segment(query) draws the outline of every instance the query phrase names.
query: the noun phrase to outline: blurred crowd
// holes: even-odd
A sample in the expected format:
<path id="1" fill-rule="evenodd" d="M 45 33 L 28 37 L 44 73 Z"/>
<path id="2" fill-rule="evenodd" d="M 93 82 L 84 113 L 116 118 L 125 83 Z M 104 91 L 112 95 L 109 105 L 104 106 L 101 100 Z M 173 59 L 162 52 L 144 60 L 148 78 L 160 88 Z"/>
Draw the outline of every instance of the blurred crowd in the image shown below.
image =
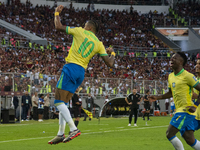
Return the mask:
<path id="1" fill-rule="evenodd" d="M 172 7 L 169 7 L 169 13 L 157 14 L 157 16 L 154 16 L 154 22 L 153 24 L 157 26 L 166 26 L 170 27 L 172 26 L 176 27 L 179 26 L 181 27 L 186 26 L 199 26 L 200 24 L 199 16 L 200 14 L 200 5 L 199 1 L 179 1 L 174 5 L 173 9 Z"/>
<path id="2" fill-rule="evenodd" d="M 113 45 L 121 45 L 133 47 L 149 47 L 163 48 L 167 47 L 161 40 L 156 38 L 151 32 L 152 28 L 152 16 L 157 15 L 157 11 L 151 12 L 151 11 L 147 14 L 143 14 L 139 12 L 132 10 L 132 8 L 130 12 L 126 10 L 122 11 L 116 10 L 101 10 L 95 9 L 92 13 L 86 8 L 79 8 L 75 9 L 71 4 L 69 8 L 65 7 L 60 15 L 62 20 L 62 24 L 69 26 L 77 26 L 83 27 L 86 21 L 90 19 L 94 19 L 99 21 L 100 26 L 100 30 L 97 36 L 106 46 Z M 28 0 L 25 5 L 18 0 L 12 0 L 11 5 L 7 6 L 2 3 L 0 6 L 0 15 L 2 19 L 8 22 L 26 30 L 29 32 L 39 36 L 52 42 L 62 42 L 62 44 L 71 43 L 72 37 L 65 33 L 57 32 L 54 26 L 54 15 L 55 7 L 51 7 L 47 5 L 41 6 L 33 6 Z M 5 13 L 9 11 L 11 13 Z"/>
<path id="3" fill-rule="evenodd" d="M 129 11 L 107 10 L 95 10 L 91 13 L 87 8 L 80 8 L 74 9 L 72 3 L 69 8 L 64 8 L 61 14 L 62 23 L 69 26 L 83 26 L 87 19 L 94 19 L 99 21 L 100 26 L 100 30 L 98 34 L 99 39 L 107 46 L 112 45 L 117 45 L 125 47 L 135 47 L 130 51 L 124 52 L 122 55 L 117 52 L 114 67 L 110 68 L 106 66 L 98 55 L 94 56 L 85 72 L 85 79 L 81 86 L 80 93 L 93 93 L 93 95 L 120 94 L 127 94 L 134 84 L 138 84 L 141 91 L 141 87 L 148 89 L 145 85 L 156 87 L 167 87 L 163 85 L 171 71 L 169 65 L 171 53 L 168 51 L 161 51 L 160 49 L 168 47 L 160 40 L 156 38 L 152 33 L 152 17 L 164 17 L 168 15 L 165 13 L 158 14 L 157 10 L 146 14 L 141 14 L 141 12 L 134 11 L 133 8 Z M 30 47 L 29 42 L 23 37 L 15 34 L 15 35 L 4 29 L 0 29 L 0 35 L 3 35 L 0 51 L 0 91 L 22 91 L 45 93 L 50 93 L 54 92 L 62 67 L 65 63 L 65 58 L 69 52 L 60 50 L 56 46 L 48 47 L 49 45 L 42 48 L 33 45 Z M 66 34 L 56 31 L 54 25 L 54 15 L 55 7 L 50 8 L 50 6 L 38 6 L 34 7 L 28 0 L 25 5 L 18 0 L 12 0 L 11 5 L 7 6 L 2 3 L 0 6 L 0 15 L 2 19 L 28 31 L 29 32 L 46 39 L 51 42 L 61 42 L 60 46 L 66 46 L 67 44 L 72 42 L 72 37 Z M 188 55 L 189 60 L 185 68 L 185 69 L 193 73 L 195 64 L 196 54 Z M 149 82 L 154 82 L 151 80 L 160 81 L 157 83 L 136 83 L 142 80 L 149 80 Z M 138 47 L 146 48 L 141 52 L 137 52 L 133 50 Z M 3 38 L 11 43 L 7 47 L 3 42 Z M 19 40 L 24 43 L 25 47 L 21 47 L 17 44 Z M 153 57 L 146 57 L 149 55 Z"/>
<path id="4" fill-rule="evenodd" d="M 177 2 L 177 3 L 174 10 L 176 15 L 177 13 L 178 15 L 179 16 L 186 19 L 187 18 L 188 20 L 188 17 L 191 21 L 191 25 L 199 26 L 200 24 L 199 15 L 200 17 L 200 6 L 199 1 L 187 1 L 183 2 Z"/>
<path id="5" fill-rule="evenodd" d="M 93 3 L 97 4 L 95 3 L 100 4 L 110 4 L 125 5 L 132 5 L 130 4 L 135 5 L 161 5 L 162 3 L 162 1 L 160 0 L 150 0 L 152 1 L 146 0 L 108 0 L 110 1 L 106 0 L 76 0 L 76 2 L 83 3 Z M 168 5 L 168 0 L 164 0 L 164 4 L 167 5 Z"/>
<path id="6" fill-rule="evenodd" d="M 120 93 L 123 94 L 127 94 L 127 91 L 130 91 L 134 84 L 141 84 L 137 87 L 145 87 L 142 84 L 141 86 L 142 80 L 148 80 L 149 82 L 160 81 L 164 82 L 167 81 L 168 75 L 171 71 L 169 65 L 170 61 L 170 57 L 159 57 L 159 54 L 155 57 L 138 57 L 131 55 L 125 55 L 127 56 L 120 55 L 116 56 L 115 62 L 112 68 L 107 67 L 100 56 L 95 55 L 91 60 L 85 72 L 85 79 L 82 83 L 80 93 L 84 93 L 86 94 L 90 92 L 94 95 L 102 95 L 111 94 L 115 95 Z M 0 69 L 0 91 L 25 91 L 43 93 L 54 93 L 56 85 L 60 75 L 62 67 L 65 63 L 64 59 L 65 55 L 65 52 L 59 52 L 57 53 L 53 50 L 36 51 L 33 49 L 23 49 L 21 48 L 13 50 L 13 49 L 0 48 L 0 60 L 1 64 Z M 191 55 L 187 54 L 189 59 L 185 69 L 194 74 L 196 54 Z M 141 83 L 136 83 L 139 81 Z M 150 85 L 149 83 L 146 85 Z"/>

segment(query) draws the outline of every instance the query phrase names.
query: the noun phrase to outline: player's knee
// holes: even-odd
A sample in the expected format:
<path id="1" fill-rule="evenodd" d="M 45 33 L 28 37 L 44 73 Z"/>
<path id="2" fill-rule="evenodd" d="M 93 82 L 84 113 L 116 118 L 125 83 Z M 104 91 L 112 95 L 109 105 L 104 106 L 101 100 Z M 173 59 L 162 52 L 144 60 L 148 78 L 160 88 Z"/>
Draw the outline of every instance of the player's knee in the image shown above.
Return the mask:
<path id="1" fill-rule="evenodd" d="M 185 139 L 186 143 L 189 145 L 190 145 L 194 144 L 195 140 L 195 139 L 188 137 L 186 138 Z"/>
<path id="2" fill-rule="evenodd" d="M 188 145 L 191 145 L 195 143 L 195 138 L 189 135 L 185 134 L 184 135 L 183 137 L 184 139 Z"/>

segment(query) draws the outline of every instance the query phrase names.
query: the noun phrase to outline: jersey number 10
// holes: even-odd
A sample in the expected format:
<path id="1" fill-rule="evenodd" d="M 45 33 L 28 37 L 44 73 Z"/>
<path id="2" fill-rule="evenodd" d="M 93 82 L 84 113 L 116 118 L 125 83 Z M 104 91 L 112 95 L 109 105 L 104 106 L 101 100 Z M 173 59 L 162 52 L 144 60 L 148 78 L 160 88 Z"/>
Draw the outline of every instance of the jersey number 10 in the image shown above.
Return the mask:
<path id="1" fill-rule="evenodd" d="M 84 41 L 79 48 L 78 51 L 79 55 L 81 52 L 82 57 L 84 58 L 88 57 L 93 50 L 94 49 L 94 45 L 95 45 L 92 41 L 88 41 L 88 38 L 85 38 Z M 88 52 L 84 55 L 85 50 L 90 46 L 88 45 L 91 45 L 92 43 L 92 45 Z"/>

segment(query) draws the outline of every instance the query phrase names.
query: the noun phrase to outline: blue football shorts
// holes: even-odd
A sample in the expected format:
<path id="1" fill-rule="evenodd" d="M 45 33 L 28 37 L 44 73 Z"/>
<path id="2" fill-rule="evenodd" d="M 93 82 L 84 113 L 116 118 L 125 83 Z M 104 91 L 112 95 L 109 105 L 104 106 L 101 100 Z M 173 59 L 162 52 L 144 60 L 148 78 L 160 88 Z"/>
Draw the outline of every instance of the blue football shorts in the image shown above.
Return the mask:
<path id="1" fill-rule="evenodd" d="M 185 131 L 193 130 L 192 131 L 198 130 L 200 127 L 200 120 L 198 120 L 194 119 L 192 122 L 185 127 L 180 130 L 181 135 L 182 135 L 186 132 Z"/>
<path id="2" fill-rule="evenodd" d="M 191 129 L 195 130 L 192 128 L 195 127 L 191 124 L 193 124 L 193 120 L 195 120 L 195 116 L 193 115 L 191 115 L 187 113 L 183 112 L 178 112 L 180 113 L 176 113 L 172 119 L 171 118 L 170 124 L 179 130 L 180 130 L 186 127 L 187 126 Z"/>
<path id="3" fill-rule="evenodd" d="M 70 93 L 74 93 L 79 86 L 80 86 L 84 79 L 85 71 L 85 70 L 82 66 L 72 63 L 68 63 L 70 64 L 65 64 L 63 67 L 61 75 L 59 80 L 56 86 L 59 89 L 66 90 L 64 91 L 69 91 Z"/>

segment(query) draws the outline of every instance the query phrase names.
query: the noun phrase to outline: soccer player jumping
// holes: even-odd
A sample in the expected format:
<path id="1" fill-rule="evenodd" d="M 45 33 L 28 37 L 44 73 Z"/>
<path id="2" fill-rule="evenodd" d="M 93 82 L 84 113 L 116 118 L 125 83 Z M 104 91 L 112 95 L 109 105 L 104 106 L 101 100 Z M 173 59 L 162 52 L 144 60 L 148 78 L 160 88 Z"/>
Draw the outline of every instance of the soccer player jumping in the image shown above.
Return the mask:
<path id="1" fill-rule="evenodd" d="M 69 34 L 73 36 L 73 42 L 68 55 L 65 59 L 66 63 L 63 67 L 61 75 L 56 87 L 55 95 L 55 99 L 54 103 L 57 107 L 59 111 L 59 130 L 57 136 L 48 142 L 48 144 L 56 144 L 62 142 L 66 143 L 73 139 L 81 134 L 80 130 L 78 130 L 74 123 L 72 119 L 69 111 L 65 103 L 68 103 L 76 89 L 77 89 L 82 82 L 84 78 L 85 70 L 90 60 L 94 55 L 98 53 L 102 58 L 108 67 L 113 67 L 115 54 L 112 48 L 108 48 L 105 50 L 104 46 L 95 35 L 99 31 L 99 26 L 97 22 L 91 20 L 87 21 L 84 28 L 78 27 L 74 27 L 64 26 L 61 24 L 59 15 L 64 7 L 61 5 L 56 8 L 55 13 L 55 19 L 54 21 L 56 30 Z M 70 129 L 69 135 L 65 138 L 64 134 L 66 122 L 67 122 Z M 112 54 L 109 58 L 108 54 Z"/>
<path id="2" fill-rule="evenodd" d="M 184 150 L 184 148 L 182 142 L 176 137 L 176 133 L 180 131 L 182 129 L 191 124 L 195 117 L 194 113 L 196 109 L 200 102 L 200 99 L 197 100 L 197 102 L 193 103 L 191 99 L 192 99 L 192 88 L 195 87 L 199 92 L 200 90 L 200 84 L 199 82 L 194 75 L 190 73 L 183 69 L 184 65 L 187 63 L 187 59 L 186 55 L 182 52 L 178 52 L 172 56 L 170 65 L 174 71 L 169 75 L 168 80 L 169 90 L 166 94 L 158 96 L 150 96 L 149 98 L 154 101 L 156 100 L 163 99 L 167 99 L 173 97 L 176 109 L 176 113 L 172 119 L 166 133 L 166 135 L 168 139 L 172 144 L 176 150 Z M 199 141 L 195 141 L 196 142 L 192 145 L 195 150 L 196 145 L 198 148 Z M 192 138 L 190 134 L 189 133 L 189 138 Z"/>

